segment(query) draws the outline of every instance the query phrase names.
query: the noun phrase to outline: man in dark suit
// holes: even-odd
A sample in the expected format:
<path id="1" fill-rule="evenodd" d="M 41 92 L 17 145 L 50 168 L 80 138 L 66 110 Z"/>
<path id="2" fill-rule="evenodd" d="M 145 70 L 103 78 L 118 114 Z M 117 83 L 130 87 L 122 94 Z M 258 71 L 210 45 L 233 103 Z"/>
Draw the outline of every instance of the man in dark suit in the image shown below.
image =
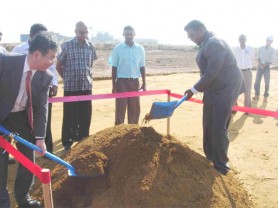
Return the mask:
<path id="1" fill-rule="evenodd" d="M 18 45 L 14 47 L 12 51 L 13 53 L 26 54 L 29 52 L 29 44 L 36 35 L 43 32 L 47 31 L 47 29 L 45 25 L 38 23 L 31 25 L 29 39 L 25 42 Z M 52 103 L 49 103 L 48 110 L 48 120 L 45 140 L 47 151 L 51 153 L 53 152 L 53 143 L 51 127 L 52 107 Z M 49 91 L 49 97 L 53 97 L 57 95 L 58 87 L 58 80 L 56 68 L 56 63 L 55 63 L 50 66 L 49 70 L 53 73 L 53 77 L 52 84 Z"/>
<path id="2" fill-rule="evenodd" d="M 189 39 L 190 39 L 199 46 L 199 51 L 196 60 L 201 73 L 201 77 L 193 87 L 185 91 L 188 100 L 189 99 L 198 92 L 204 92 L 203 121 L 203 147 L 206 158 L 213 162 L 214 167 L 223 174 L 227 174 L 229 170 L 228 159 L 227 155 L 229 143 L 227 132 L 231 116 L 231 113 L 234 102 L 239 94 L 244 91 L 244 86 L 243 77 L 237 65 L 237 63 L 232 51 L 225 41 L 215 37 L 212 33 L 208 32 L 204 24 L 197 20 L 193 20 L 186 25 L 184 29 L 187 33 Z"/>
<path id="3" fill-rule="evenodd" d="M 0 124 L 12 132 L 16 132 L 25 139 L 37 145 L 45 155 L 46 149 L 44 138 L 46 133 L 48 106 L 48 95 L 51 82 L 53 78 L 51 72 L 47 70 L 54 60 L 57 52 L 57 45 L 52 39 L 50 35 L 46 33 L 42 33 L 37 35 L 30 43 L 29 53 L 26 55 L 0 55 Z M 33 182 L 33 174 L 21 164 L 19 164 L 16 177 L 14 191 L 14 195 L 19 208 L 41 207 L 40 202 L 30 198 L 29 191 Z M 7 174 L 8 154 L 2 149 L 0 153 L 0 208 L 10 208 L 9 194 L 6 188 L 7 184 Z M 34 151 L 20 143 L 16 143 L 17 149 L 33 162 L 35 161 Z M 28 76 L 31 80 L 31 95 L 28 96 L 28 90 L 26 90 L 27 81 Z M 33 116 L 30 116 L 30 112 L 33 112 Z M 28 106 L 27 103 L 32 105 Z"/>

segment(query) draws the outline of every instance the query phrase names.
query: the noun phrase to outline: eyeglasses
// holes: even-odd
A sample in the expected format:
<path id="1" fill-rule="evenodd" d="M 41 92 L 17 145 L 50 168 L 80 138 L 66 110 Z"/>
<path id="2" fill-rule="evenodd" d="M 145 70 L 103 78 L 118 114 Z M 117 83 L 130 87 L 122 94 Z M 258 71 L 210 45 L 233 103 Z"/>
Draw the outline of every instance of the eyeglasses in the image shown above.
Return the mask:
<path id="1" fill-rule="evenodd" d="M 89 31 L 78 31 L 81 35 L 85 35 L 86 34 L 87 36 L 88 32 Z"/>
<path id="2" fill-rule="evenodd" d="M 55 57 L 49 57 L 48 55 L 44 55 L 44 57 L 46 57 L 50 62 L 55 63 L 57 62 L 57 58 Z"/>

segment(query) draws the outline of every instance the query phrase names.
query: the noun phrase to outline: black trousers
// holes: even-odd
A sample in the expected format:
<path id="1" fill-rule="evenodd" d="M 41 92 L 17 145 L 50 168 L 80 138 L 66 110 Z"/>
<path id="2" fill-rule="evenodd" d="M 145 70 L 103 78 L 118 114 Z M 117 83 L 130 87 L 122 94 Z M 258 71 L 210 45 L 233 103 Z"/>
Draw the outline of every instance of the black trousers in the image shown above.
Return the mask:
<path id="1" fill-rule="evenodd" d="M 85 137 L 89 136 L 89 131 L 91 122 L 92 106 L 92 102 L 90 101 L 83 101 L 79 102 L 64 102 L 63 107 L 63 113 L 62 136 L 62 143 L 64 147 L 70 147 L 73 143 L 73 141 L 78 141 Z M 90 95 L 91 95 L 93 91 L 90 90 L 86 91 L 64 91 L 64 96 Z"/>
<path id="2" fill-rule="evenodd" d="M 53 141 L 51 127 L 51 123 L 52 107 L 52 103 L 49 103 L 48 106 L 48 121 L 46 130 L 46 134 L 45 141 L 46 147 L 48 152 L 53 153 Z"/>
<path id="3" fill-rule="evenodd" d="M 233 103 L 221 104 L 210 104 L 204 103 L 203 110 L 203 146 L 204 152 L 207 158 L 212 161 L 216 169 L 223 173 L 229 172 L 228 159 L 227 152 L 228 154 L 229 141 L 227 133 L 231 117 L 231 114 Z"/>
<path id="4" fill-rule="evenodd" d="M 34 178 L 32 173 L 22 165 L 19 162 L 16 176 L 14 190 L 14 194 L 16 201 L 19 205 L 26 203 L 30 200 L 29 191 L 33 183 Z M 23 138 L 30 142 L 34 143 L 34 138 L 31 133 L 31 128 L 29 124 L 26 111 L 20 111 L 22 112 L 10 113 L 9 115 L 1 124 L 7 129 L 12 132 L 16 132 Z M 7 184 L 8 171 L 8 154 L 6 151 L 4 154 L 0 153 L 0 207 L 3 208 L 9 207 L 9 195 L 6 188 Z M 29 159 L 35 163 L 34 151 L 18 142 L 16 144 L 17 149 Z"/>

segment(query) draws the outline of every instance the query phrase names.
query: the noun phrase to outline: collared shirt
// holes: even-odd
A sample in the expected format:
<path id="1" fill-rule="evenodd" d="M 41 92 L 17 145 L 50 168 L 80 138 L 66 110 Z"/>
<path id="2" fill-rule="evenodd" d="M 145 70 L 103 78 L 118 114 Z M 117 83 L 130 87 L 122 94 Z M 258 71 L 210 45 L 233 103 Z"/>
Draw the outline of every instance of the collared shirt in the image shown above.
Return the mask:
<path id="1" fill-rule="evenodd" d="M 76 38 L 74 38 L 62 44 L 62 53 L 58 56 L 58 60 L 62 63 L 63 67 L 64 91 L 79 91 L 92 90 L 92 69 L 93 61 L 97 59 L 95 47 L 90 41 L 86 40 L 84 44 L 82 45 L 79 44 Z"/>
<path id="2" fill-rule="evenodd" d="M 275 59 L 275 50 L 274 48 L 270 46 L 270 47 L 263 46 L 259 48 L 258 56 L 258 60 L 260 60 L 261 64 L 267 64 L 269 65 L 273 63 Z"/>
<path id="3" fill-rule="evenodd" d="M 255 52 L 253 48 L 249 46 L 247 46 L 243 49 L 239 46 L 235 48 L 234 49 L 234 54 L 236 58 L 238 67 L 241 69 L 246 69 L 253 68 L 253 61 L 255 57 Z"/>
<path id="4" fill-rule="evenodd" d="M 124 42 L 118 45 L 113 49 L 112 54 L 112 66 L 117 67 L 117 78 L 139 78 L 141 75 L 140 67 L 144 67 L 145 65 L 145 51 L 142 45 L 135 43 L 130 47 Z"/>
<path id="5" fill-rule="evenodd" d="M 12 53 L 24 54 L 28 54 L 29 50 L 29 42 L 27 41 L 25 42 L 24 42 L 16 46 L 12 49 Z"/>
<path id="6" fill-rule="evenodd" d="M 0 55 L 1 53 L 4 54 L 8 53 L 6 49 L 4 47 L 0 46 Z"/>
<path id="7" fill-rule="evenodd" d="M 18 45 L 13 48 L 12 53 L 24 54 L 28 54 L 29 52 L 29 42 L 27 41 L 23 43 Z M 51 71 L 53 75 L 52 85 L 57 86 L 58 86 L 58 78 L 56 69 L 56 65 L 54 62 L 49 68 L 50 72 Z"/>
<path id="8" fill-rule="evenodd" d="M 30 69 L 30 68 L 27 61 L 27 57 L 26 55 L 24 66 L 23 73 L 20 84 L 19 92 L 15 103 L 11 112 L 17 112 L 21 111 L 26 110 L 27 102 L 28 98 L 26 90 L 26 83 L 27 73 Z M 32 70 L 32 77 L 33 77 L 35 73 L 38 70 Z"/>

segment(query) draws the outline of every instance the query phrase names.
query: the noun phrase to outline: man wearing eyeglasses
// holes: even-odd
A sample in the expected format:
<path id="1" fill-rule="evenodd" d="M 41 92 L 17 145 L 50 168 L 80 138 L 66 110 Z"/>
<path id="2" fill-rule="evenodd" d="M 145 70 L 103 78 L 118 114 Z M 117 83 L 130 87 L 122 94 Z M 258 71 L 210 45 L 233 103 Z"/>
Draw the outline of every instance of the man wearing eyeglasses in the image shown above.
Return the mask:
<path id="1" fill-rule="evenodd" d="M 0 110 L 0 124 L 5 128 L 12 132 L 16 132 L 23 138 L 39 147 L 42 151 L 43 156 L 46 150 L 45 140 L 48 110 L 48 94 L 53 75 L 48 69 L 55 58 L 57 50 L 57 44 L 48 33 L 43 33 L 37 35 L 30 43 L 29 51 L 27 55 L 19 54 L 10 54 L 4 55 L 0 54 Z M 16 176 L 14 190 L 14 196 L 19 208 L 42 208 L 41 204 L 37 200 L 33 200 L 29 194 L 33 181 L 33 174 L 21 164 L 19 164 Z M 0 208 L 10 208 L 9 194 L 7 190 L 8 168 L 8 153 L 0 148 Z M 31 161 L 35 163 L 34 151 L 17 141 L 16 145 L 17 149 Z"/>
<path id="2" fill-rule="evenodd" d="M 76 23 L 75 33 L 76 37 L 62 44 L 62 49 L 61 53 L 58 57 L 57 65 L 57 70 L 64 82 L 64 96 L 92 95 L 92 71 L 93 63 L 97 58 L 95 46 L 88 40 L 88 29 L 84 22 L 81 21 Z M 92 107 L 91 101 L 83 101 L 81 102 L 65 102 L 63 106 L 63 114 L 62 137 L 62 143 L 66 152 L 71 148 L 73 141 L 79 141 L 83 138 L 89 136 L 89 130 L 91 121 Z"/>
<path id="3" fill-rule="evenodd" d="M 32 41 L 36 35 L 48 30 L 47 29 L 46 26 L 42 24 L 36 23 L 31 26 L 29 35 L 29 39 L 25 42 L 14 47 L 12 51 L 13 53 L 26 54 L 27 54 L 30 46 L 30 41 Z M 51 127 L 52 107 L 52 103 L 49 103 L 48 110 L 48 119 L 46 136 L 45 141 L 47 149 L 48 152 L 53 153 L 53 141 Z M 54 62 L 49 68 L 49 69 L 53 74 L 53 78 L 51 87 L 49 93 L 49 97 L 53 97 L 57 95 L 58 89 L 58 80 L 56 68 L 56 64 Z"/>

